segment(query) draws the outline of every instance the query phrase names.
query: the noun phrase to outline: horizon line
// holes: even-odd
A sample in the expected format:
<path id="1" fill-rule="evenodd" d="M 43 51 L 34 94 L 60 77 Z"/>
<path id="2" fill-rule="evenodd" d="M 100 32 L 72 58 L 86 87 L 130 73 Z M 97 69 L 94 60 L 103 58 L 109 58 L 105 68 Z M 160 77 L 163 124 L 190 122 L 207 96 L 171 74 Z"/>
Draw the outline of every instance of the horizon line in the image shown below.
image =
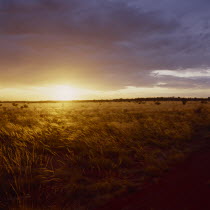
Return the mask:
<path id="1" fill-rule="evenodd" d="M 107 102 L 111 101 L 115 102 L 122 101 L 129 101 L 142 100 L 146 100 L 151 101 L 155 99 L 162 100 L 172 101 L 187 100 L 210 100 L 210 97 L 175 97 L 171 96 L 173 97 L 147 97 L 129 98 L 123 98 L 105 99 L 88 99 L 70 100 L 0 100 L 0 103 L 15 103 L 13 102 L 20 103 L 60 103 L 77 102 Z"/>

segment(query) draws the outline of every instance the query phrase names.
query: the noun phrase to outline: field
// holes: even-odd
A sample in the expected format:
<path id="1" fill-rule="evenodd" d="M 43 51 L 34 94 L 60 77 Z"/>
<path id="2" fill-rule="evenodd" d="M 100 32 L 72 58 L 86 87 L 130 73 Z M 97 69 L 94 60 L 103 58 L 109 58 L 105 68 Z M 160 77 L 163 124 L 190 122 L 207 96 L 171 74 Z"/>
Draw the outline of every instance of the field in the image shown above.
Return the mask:
<path id="1" fill-rule="evenodd" d="M 182 160 L 190 153 L 202 144 L 202 140 L 206 137 L 210 128 L 210 103 L 190 102 L 184 104 L 179 102 L 162 102 L 158 104 L 153 102 L 139 103 L 134 102 L 72 103 L 29 103 L 25 107 L 21 104 L 3 104 L 0 108 L 0 208 L 7 209 L 93 209 L 107 202 L 113 197 L 138 190 L 148 180 L 154 180 L 175 163 Z"/>

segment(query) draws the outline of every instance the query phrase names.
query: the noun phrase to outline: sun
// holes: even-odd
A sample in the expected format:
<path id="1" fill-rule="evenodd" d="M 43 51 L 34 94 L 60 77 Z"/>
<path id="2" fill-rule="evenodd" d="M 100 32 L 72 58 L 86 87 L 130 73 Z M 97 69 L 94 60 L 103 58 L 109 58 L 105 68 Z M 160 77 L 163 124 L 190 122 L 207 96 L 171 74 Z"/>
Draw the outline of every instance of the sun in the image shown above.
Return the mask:
<path id="1" fill-rule="evenodd" d="M 73 100 L 78 96 L 78 92 L 76 88 L 71 87 L 67 85 L 59 85 L 55 86 L 54 90 L 54 94 L 55 100 L 61 100 L 63 101 L 68 100 Z"/>

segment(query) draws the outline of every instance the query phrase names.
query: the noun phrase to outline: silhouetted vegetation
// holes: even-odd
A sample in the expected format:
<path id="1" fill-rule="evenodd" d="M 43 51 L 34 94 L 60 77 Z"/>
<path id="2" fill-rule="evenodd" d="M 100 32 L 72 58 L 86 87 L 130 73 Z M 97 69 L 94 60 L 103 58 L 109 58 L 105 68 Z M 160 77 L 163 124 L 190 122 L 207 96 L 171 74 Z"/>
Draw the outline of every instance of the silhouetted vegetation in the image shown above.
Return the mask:
<path id="1" fill-rule="evenodd" d="M 13 106 L 16 107 L 19 105 L 16 103 L 12 103 Z"/>
<path id="2" fill-rule="evenodd" d="M 206 98 L 199 98 L 193 97 L 195 98 L 189 97 L 150 97 L 148 98 L 138 98 L 122 99 L 124 98 L 116 99 L 110 99 L 104 100 L 106 99 L 90 100 L 80 100 L 66 101 L 62 101 L 62 103 L 73 103 L 71 102 L 78 103 L 97 102 L 101 103 L 106 102 L 137 102 L 141 104 L 145 104 L 145 102 L 159 101 L 160 102 L 169 101 L 167 102 L 185 101 L 195 101 L 195 102 L 199 101 L 203 103 L 208 103 L 209 100 L 210 102 L 210 97 Z M 49 100 L 47 101 L 15 101 L 12 103 L 28 103 L 26 104 L 33 103 L 60 103 L 60 101 L 53 101 Z M 0 101 L 0 103 L 11 103 L 11 101 Z"/>
<path id="3" fill-rule="evenodd" d="M 186 100 L 182 100 L 182 104 L 185 105 L 186 105 L 188 101 Z"/>
<path id="4" fill-rule="evenodd" d="M 29 105 L 25 104 L 20 107 L 21 109 L 28 108 L 28 106 Z"/>
<path id="5" fill-rule="evenodd" d="M 162 104 L 158 101 L 155 101 L 156 106 L 157 105 L 158 105 Z"/>

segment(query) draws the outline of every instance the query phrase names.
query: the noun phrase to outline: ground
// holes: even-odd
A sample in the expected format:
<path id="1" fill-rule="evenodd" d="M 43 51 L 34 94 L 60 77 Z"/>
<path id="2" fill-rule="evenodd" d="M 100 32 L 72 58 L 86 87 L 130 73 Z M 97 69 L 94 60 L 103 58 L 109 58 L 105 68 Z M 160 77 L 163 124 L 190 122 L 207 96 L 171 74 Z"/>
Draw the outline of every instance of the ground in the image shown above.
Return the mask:
<path id="1" fill-rule="evenodd" d="M 201 148 L 197 151 L 191 154 L 184 162 L 180 163 L 172 169 L 167 173 L 162 176 L 157 183 L 145 184 L 145 188 L 137 193 L 127 196 L 112 200 L 112 201 L 102 208 L 99 209 L 104 210 L 108 210 L 112 209 L 119 210 L 182 210 L 199 210 L 210 209 L 210 197 L 209 199 L 210 191 L 210 136 L 206 140 L 206 144 Z"/>
<path id="2" fill-rule="evenodd" d="M 0 104 L 0 209 L 54 209 L 89 210 L 107 206 L 112 209 L 110 201 L 118 197 L 124 200 L 113 204 L 117 209 L 124 202 L 131 208 L 144 204 L 151 208 L 151 204 L 159 203 L 161 198 L 167 205 L 172 203 L 168 196 L 169 192 L 176 186 L 176 182 L 183 182 L 181 191 L 186 195 L 200 178 L 202 173 L 207 175 L 208 163 L 200 168 L 198 163 L 204 154 L 203 149 L 187 161 L 186 158 L 203 146 L 203 140 L 210 129 L 210 104 L 202 101 L 182 103 L 182 101 L 156 103 L 155 101 L 147 102 L 119 102 L 39 103 L 35 104 L 31 103 L 26 104 L 22 103 L 8 104 L 4 103 Z M 169 172 L 175 165 L 186 161 L 185 167 Z M 180 192 L 175 190 L 170 198 L 179 198 Z M 145 188 L 148 184 L 162 180 L 160 184 Z M 140 196 L 143 188 L 149 192 L 143 191 L 144 197 Z M 132 197 L 134 192 L 139 192 L 136 196 Z M 131 201 L 127 203 L 128 194 Z M 189 174 L 186 181 L 185 174 Z M 190 175 L 196 176 L 189 179 Z"/>

